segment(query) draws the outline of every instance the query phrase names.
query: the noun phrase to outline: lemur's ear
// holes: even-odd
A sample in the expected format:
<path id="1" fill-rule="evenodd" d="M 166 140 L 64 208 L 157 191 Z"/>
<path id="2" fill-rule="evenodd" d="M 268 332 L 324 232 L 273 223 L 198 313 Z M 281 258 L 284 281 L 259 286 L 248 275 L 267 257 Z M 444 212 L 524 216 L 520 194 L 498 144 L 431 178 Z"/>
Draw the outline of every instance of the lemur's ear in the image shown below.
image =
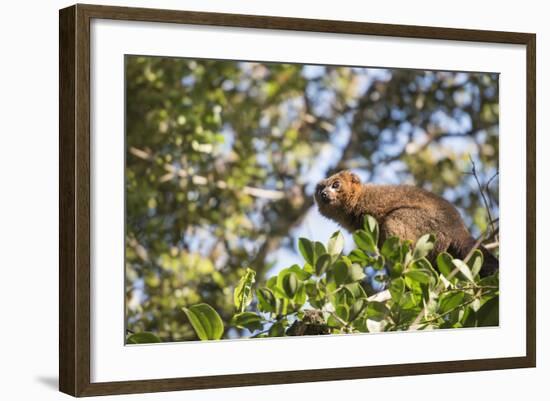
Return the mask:
<path id="1" fill-rule="evenodd" d="M 360 184 L 360 179 L 355 173 L 351 172 L 349 172 L 349 174 L 351 178 L 351 182 L 356 184 Z"/>

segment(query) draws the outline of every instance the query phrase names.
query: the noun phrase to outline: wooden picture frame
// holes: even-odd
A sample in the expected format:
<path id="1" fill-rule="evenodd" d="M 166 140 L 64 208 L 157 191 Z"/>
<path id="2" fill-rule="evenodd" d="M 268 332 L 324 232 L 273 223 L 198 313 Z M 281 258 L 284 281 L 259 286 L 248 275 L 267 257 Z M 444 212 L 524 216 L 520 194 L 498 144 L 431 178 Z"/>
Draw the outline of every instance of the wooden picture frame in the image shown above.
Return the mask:
<path id="1" fill-rule="evenodd" d="M 535 94 L 536 39 L 535 34 L 337 21 L 260 16 L 85 5 L 76 5 L 60 10 L 59 23 L 60 31 L 59 110 L 60 132 L 60 187 L 59 216 L 60 220 L 59 343 L 59 391 L 75 396 L 87 396 L 259 385 L 353 379 L 534 367 L 536 362 L 536 292 L 535 251 L 536 247 L 535 128 L 536 111 Z M 432 39 L 524 45 L 526 49 L 527 92 L 526 119 L 527 172 L 526 259 L 527 270 L 526 285 L 526 356 L 513 357 L 389 365 L 253 373 L 95 383 L 90 380 L 91 349 L 90 314 L 90 214 L 91 208 L 90 183 L 90 20 L 101 19 L 264 29 L 397 37 L 402 38 Z"/>

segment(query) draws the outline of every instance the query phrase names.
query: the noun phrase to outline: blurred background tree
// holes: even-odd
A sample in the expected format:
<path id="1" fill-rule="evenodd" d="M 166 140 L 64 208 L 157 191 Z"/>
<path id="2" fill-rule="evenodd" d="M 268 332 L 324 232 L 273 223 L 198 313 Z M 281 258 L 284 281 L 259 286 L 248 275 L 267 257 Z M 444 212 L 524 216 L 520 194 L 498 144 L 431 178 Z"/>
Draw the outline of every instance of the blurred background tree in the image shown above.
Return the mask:
<path id="1" fill-rule="evenodd" d="M 416 184 L 443 196 L 458 208 L 475 237 L 487 230 L 489 222 L 475 177 L 470 173 L 474 162 L 478 178 L 489 194 L 491 218 L 498 218 L 498 74 L 345 67 L 126 56 L 126 290 L 127 329 L 131 332 L 151 331 L 167 342 L 197 338 L 181 308 L 206 301 L 228 322 L 233 313 L 232 290 L 247 266 L 255 269 L 259 283 L 296 259 L 296 242 L 299 235 L 324 242 L 337 227 L 317 213 L 312 196 L 315 182 L 341 169 L 352 169 L 367 182 Z M 236 337 L 239 333 L 227 332 L 224 337 Z"/>

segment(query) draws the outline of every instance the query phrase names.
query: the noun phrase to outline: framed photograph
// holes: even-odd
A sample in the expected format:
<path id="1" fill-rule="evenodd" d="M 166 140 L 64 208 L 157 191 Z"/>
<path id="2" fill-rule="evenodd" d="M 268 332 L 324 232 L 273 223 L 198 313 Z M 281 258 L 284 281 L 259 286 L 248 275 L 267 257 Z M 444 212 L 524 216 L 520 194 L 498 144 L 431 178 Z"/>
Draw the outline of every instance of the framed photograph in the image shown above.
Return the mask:
<path id="1" fill-rule="evenodd" d="M 60 10 L 60 390 L 74 396 L 87 396 L 533 367 L 536 361 L 535 268 L 535 34 L 258 16 L 81 5 Z"/>

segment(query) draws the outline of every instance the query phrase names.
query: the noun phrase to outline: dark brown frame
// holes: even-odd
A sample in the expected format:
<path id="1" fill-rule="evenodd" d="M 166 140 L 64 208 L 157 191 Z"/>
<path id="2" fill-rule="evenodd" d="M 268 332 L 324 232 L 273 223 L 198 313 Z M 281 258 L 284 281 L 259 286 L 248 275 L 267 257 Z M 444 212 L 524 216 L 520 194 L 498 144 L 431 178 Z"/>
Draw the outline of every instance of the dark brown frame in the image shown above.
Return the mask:
<path id="1" fill-rule="evenodd" d="M 85 396 L 274 384 L 472 371 L 536 367 L 536 268 L 535 264 L 536 238 L 536 160 L 535 153 L 536 139 L 535 126 L 536 34 L 337 21 L 228 14 L 87 5 L 78 4 L 61 10 L 59 16 L 60 35 L 59 106 L 60 138 L 60 195 L 59 210 L 60 226 L 59 249 L 60 254 L 59 319 L 59 390 L 74 396 Z M 527 252 L 526 309 L 526 357 L 517 357 L 358 367 L 321 369 L 302 371 L 288 371 L 165 379 L 91 383 L 90 378 L 90 105 L 90 22 L 92 18 L 251 28 L 255 28 L 433 39 L 517 44 L 526 46 L 527 86 L 527 185 L 526 248 Z"/>

